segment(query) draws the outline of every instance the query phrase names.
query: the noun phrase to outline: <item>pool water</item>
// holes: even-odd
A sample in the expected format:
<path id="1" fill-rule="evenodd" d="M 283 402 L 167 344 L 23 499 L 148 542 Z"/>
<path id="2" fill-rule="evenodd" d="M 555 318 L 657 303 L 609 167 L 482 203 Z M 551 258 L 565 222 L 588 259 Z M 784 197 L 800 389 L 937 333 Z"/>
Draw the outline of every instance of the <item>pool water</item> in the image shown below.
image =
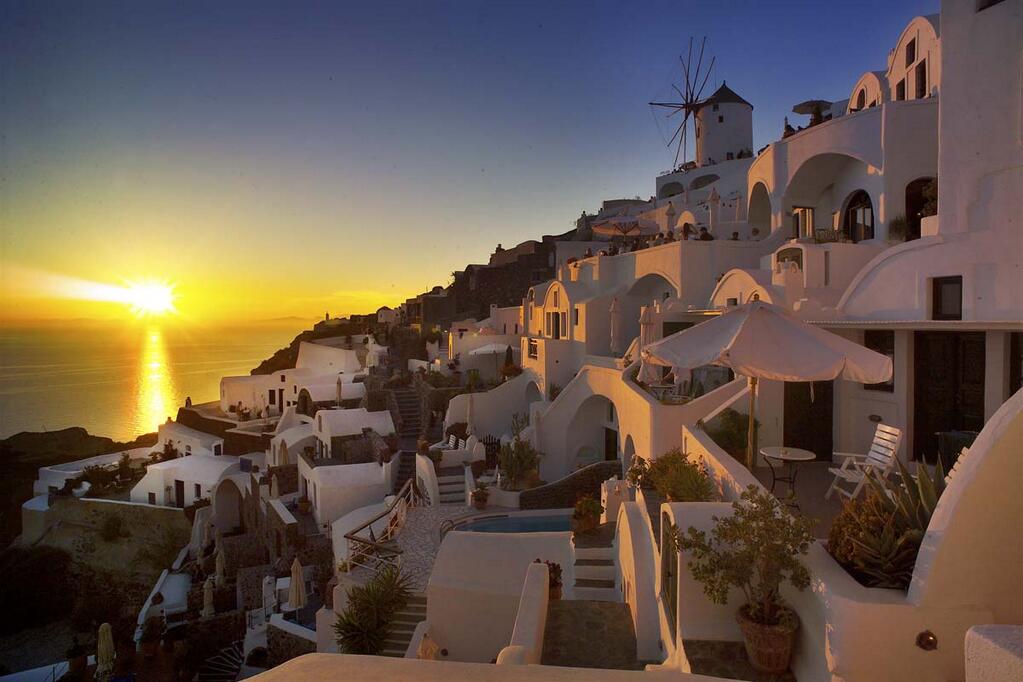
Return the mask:
<path id="1" fill-rule="evenodd" d="M 571 515 L 567 514 L 553 515 L 506 516 L 479 519 L 457 526 L 454 530 L 477 532 L 514 533 L 531 532 L 554 532 L 571 530 Z"/>

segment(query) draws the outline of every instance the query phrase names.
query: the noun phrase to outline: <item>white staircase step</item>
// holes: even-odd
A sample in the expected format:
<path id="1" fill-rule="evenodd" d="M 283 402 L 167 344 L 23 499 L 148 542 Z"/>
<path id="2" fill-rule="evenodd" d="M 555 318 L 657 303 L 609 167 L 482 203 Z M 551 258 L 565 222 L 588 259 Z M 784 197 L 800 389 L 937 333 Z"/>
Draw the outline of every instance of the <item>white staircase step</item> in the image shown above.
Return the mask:
<path id="1" fill-rule="evenodd" d="M 610 588 L 598 588 L 574 586 L 573 591 L 574 599 L 581 600 L 589 600 L 598 601 L 617 602 L 621 602 L 621 597 L 617 590 Z"/>
<path id="2" fill-rule="evenodd" d="M 610 547 L 583 548 L 575 547 L 574 554 L 576 559 L 602 559 L 613 560 L 615 555 L 614 549 Z"/>

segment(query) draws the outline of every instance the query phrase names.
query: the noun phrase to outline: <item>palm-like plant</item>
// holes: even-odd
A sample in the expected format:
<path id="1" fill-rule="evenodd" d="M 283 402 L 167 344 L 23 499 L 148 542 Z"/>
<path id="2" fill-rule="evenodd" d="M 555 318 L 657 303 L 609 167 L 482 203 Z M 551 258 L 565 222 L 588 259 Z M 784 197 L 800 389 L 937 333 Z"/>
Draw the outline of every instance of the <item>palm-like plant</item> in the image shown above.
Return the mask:
<path id="1" fill-rule="evenodd" d="M 351 587 L 348 592 L 348 606 L 339 616 L 334 626 L 337 644 L 343 653 L 370 655 L 381 654 L 386 639 L 390 632 L 394 615 L 406 605 L 412 593 L 410 579 L 394 566 L 386 568 L 364 585 Z"/>

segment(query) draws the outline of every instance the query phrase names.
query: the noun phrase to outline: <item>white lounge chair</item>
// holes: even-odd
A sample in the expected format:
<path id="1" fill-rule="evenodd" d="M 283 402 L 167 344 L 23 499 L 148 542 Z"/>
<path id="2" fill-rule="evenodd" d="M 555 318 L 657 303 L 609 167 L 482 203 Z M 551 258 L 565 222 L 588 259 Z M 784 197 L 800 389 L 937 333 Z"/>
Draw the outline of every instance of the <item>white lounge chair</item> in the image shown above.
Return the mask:
<path id="1" fill-rule="evenodd" d="M 849 499 L 856 499 L 866 482 L 866 473 L 870 472 L 881 478 L 885 478 L 894 468 L 902 437 L 901 429 L 883 424 L 878 424 L 869 452 L 864 454 L 834 452 L 833 456 L 835 460 L 843 460 L 840 467 L 832 467 L 828 470 L 834 475 L 834 479 L 824 498 L 828 499 L 836 492 Z"/>

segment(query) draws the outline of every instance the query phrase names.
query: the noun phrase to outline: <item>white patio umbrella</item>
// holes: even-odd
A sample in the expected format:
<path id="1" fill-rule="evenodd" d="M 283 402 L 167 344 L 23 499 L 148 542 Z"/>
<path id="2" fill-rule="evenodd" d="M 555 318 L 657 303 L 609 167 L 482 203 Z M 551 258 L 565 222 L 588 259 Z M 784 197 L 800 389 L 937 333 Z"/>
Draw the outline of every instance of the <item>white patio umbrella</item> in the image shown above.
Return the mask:
<path id="1" fill-rule="evenodd" d="M 725 366 L 750 379 L 750 404 L 747 449 L 747 467 L 752 469 L 755 444 L 754 431 L 756 390 L 758 379 L 799 382 L 844 379 L 861 383 L 882 383 L 892 376 L 891 359 L 835 334 L 802 322 L 782 309 L 761 301 L 755 301 L 733 309 L 714 319 L 701 323 L 647 346 L 641 352 L 643 359 L 652 363 L 692 369 L 705 365 Z"/>
<path id="2" fill-rule="evenodd" d="M 289 604 L 293 610 L 298 610 L 306 606 L 307 602 L 302 565 L 296 556 L 291 567 L 291 577 L 289 589 Z"/>
<path id="3" fill-rule="evenodd" d="M 214 580 L 212 576 L 204 582 L 203 589 L 203 606 L 201 616 L 205 618 L 215 616 L 214 597 Z"/>
<path id="4" fill-rule="evenodd" d="M 288 449 L 286 442 L 282 440 L 280 444 L 279 454 L 278 459 L 278 466 L 286 466 L 290 464 Z"/>
<path id="5" fill-rule="evenodd" d="M 500 364 L 509 347 L 509 344 L 503 343 L 494 343 L 479 347 L 469 352 L 470 356 L 478 356 L 490 355 L 495 357 L 495 374 L 500 374 Z"/>
<path id="6" fill-rule="evenodd" d="M 617 356 L 622 352 L 621 325 L 621 314 L 620 305 L 617 296 L 612 299 L 609 310 L 610 314 L 610 350 L 612 354 Z"/>
<path id="7" fill-rule="evenodd" d="M 111 625 L 108 623 L 103 623 L 99 628 L 97 640 L 96 668 L 95 675 L 96 679 L 101 680 L 106 680 L 113 673 L 114 663 L 116 656 L 116 651 L 113 639 Z"/>

